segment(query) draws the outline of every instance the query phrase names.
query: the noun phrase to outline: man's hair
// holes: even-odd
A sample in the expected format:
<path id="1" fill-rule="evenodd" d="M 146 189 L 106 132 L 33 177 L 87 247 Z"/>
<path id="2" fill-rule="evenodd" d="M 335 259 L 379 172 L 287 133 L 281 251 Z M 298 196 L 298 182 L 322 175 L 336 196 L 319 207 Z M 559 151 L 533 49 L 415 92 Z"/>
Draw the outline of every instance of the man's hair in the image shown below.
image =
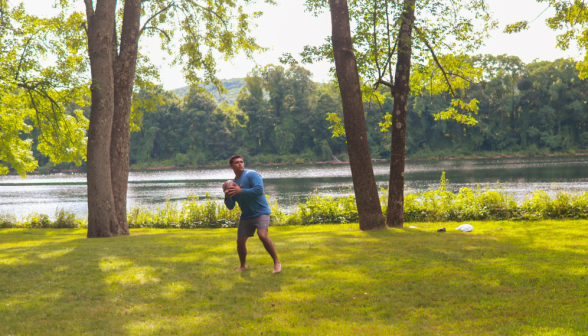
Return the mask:
<path id="1" fill-rule="evenodd" d="M 243 157 L 240 155 L 234 155 L 230 157 L 229 160 L 229 164 L 232 165 L 233 161 L 238 158 L 242 159 L 243 161 Z"/>

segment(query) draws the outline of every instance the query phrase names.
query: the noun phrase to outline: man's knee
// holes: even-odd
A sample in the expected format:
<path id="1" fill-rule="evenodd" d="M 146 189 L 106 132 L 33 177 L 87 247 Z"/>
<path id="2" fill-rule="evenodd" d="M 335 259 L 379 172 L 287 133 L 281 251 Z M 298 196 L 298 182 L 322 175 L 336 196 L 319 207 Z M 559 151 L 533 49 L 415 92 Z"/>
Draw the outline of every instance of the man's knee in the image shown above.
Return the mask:
<path id="1" fill-rule="evenodd" d="M 258 230 L 257 234 L 258 234 L 259 239 L 263 241 L 269 239 L 268 234 L 268 230 Z"/>
<path id="2" fill-rule="evenodd" d="M 238 238 L 237 240 L 237 244 L 241 245 L 246 243 L 246 242 L 248 238 L 249 237 L 241 237 L 243 238 Z"/>

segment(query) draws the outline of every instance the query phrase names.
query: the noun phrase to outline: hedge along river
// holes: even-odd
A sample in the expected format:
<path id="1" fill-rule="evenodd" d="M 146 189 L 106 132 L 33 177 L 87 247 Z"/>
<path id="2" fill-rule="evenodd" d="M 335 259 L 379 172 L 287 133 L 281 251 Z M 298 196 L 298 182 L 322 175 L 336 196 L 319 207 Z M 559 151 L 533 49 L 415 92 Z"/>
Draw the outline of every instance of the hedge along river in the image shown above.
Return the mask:
<path id="1" fill-rule="evenodd" d="M 445 170 L 450 190 L 457 192 L 462 187 L 474 188 L 478 184 L 493 190 L 501 190 L 512 195 L 520 202 L 531 192 L 541 189 L 554 193 L 559 189 L 575 192 L 588 192 L 588 156 L 553 156 L 548 157 L 410 161 L 406 164 L 406 189 L 424 191 L 438 187 L 441 174 Z M 82 216 L 87 213 L 86 173 L 54 173 L 42 175 L 30 175 L 24 180 L 14 175 L 0 176 L 0 213 L 11 213 L 21 217 L 34 212 L 53 215 L 58 207 Z M 348 164 L 327 165 L 313 165 L 253 166 L 245 168 L 257 170 L 264 177 L 265 192 L 285 209 L 292 209 L 296 204 L 312 194 L 339 196 L 346 195 L 352 192 L 351 170 Z M 228 168 L 130 172 L 129 178 L 128 201 L 129 209 L 140 204 L 144 206 L 159 206 L 167 200 L 183 201 L 189 193 L 201 197 L 207 196 L 222 197 L 221 183 L 233 177 L 232 171 Z M 389 163 L 374 163 L 374 170 L 379 187 L 387 187 Z"/>

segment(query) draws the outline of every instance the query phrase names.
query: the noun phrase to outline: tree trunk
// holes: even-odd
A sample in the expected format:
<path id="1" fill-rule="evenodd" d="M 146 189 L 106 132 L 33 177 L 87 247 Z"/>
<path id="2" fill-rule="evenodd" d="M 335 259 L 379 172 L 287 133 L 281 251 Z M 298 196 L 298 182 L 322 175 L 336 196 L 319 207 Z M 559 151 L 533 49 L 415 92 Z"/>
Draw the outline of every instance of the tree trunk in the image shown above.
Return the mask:
<path id="1" fill-rule="evenodd" d="M 96 4 L 96 11 L 92 10 L 92 1 L 86 0 L 88 47 L 90 60 L 92 83 L 91 87 L 92 101 L 88 138 L 87 157 L 88 220 L 88 238 L 113 236 L 113 232 L 118 232 L 118 227 L 111 182 L 110 157 L 110 150 L 112 123 L 114 110 L 112 55 L 111 51 L 113 35 L 112 27 L 114 27 L 116 0 L 98 0 Z"/>
<path id="2" fill-rule="evenodd" d="M 141 0 L 127 0 L 125 3 L 119 55 L 114 52 L 113 66 L 114 76 L 114 111 L 110 149 L 110 153 L 112 188 L 114 197 L 116 213 L 119 227 L 118 234 L 129 235 L 126 204 L 129 168 L 130 140 L 130 121 L 132 93 L 135 76 L 141 13 Z"/>
<path id="3" fill-rule="evenodd" d="M 332 25 L 332 40 L 336 70 L 342 101 L 344 117 L 344 124 L 350 161 L 353 183 L 355 192 L 361 230 L 368 230 L 386 228 L 379 199 L 369 148 L 361 90 L 355 55 L 353 51 L 350 28 L 350 21 L 347 0 L 330 0 L 330 5 Z"/>
<path id="4" fill-rule="evenodd" d="M 404 179 L 405 159 L 407 106 L 410 89 L 410 78 L 412 47 L 412 34 L 414 19 L 414 11 L 416 0 L 404 0 L 404 11 L 402 15 L 402 24 L 399 32 L 398 45 L 398 52 L 393 95 L 394 99 L 394 104 L 392 122 L 392 136 L 388 207 L 386 223 L 390 227 L 402 227 L 404 220 L 403 203 L 404 205 Z"/>

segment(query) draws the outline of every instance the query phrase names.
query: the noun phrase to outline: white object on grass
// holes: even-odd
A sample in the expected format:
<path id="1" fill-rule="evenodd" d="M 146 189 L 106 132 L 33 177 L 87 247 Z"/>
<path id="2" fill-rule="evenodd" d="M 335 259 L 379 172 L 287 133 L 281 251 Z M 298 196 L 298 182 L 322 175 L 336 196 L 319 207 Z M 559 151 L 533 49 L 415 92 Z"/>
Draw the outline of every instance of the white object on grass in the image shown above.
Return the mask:
<path id="1" fill-rule="evenodd" d="M 469 232 L 473 231 L 473 226 L 469 224 L 463 224 L 458 227 L 455 229 L 465 232 Z"/>
<path id="2" fill-rule="evenodd" d="M 409 226 L 409 228 L 418 228 L 415 226 Z"/>

